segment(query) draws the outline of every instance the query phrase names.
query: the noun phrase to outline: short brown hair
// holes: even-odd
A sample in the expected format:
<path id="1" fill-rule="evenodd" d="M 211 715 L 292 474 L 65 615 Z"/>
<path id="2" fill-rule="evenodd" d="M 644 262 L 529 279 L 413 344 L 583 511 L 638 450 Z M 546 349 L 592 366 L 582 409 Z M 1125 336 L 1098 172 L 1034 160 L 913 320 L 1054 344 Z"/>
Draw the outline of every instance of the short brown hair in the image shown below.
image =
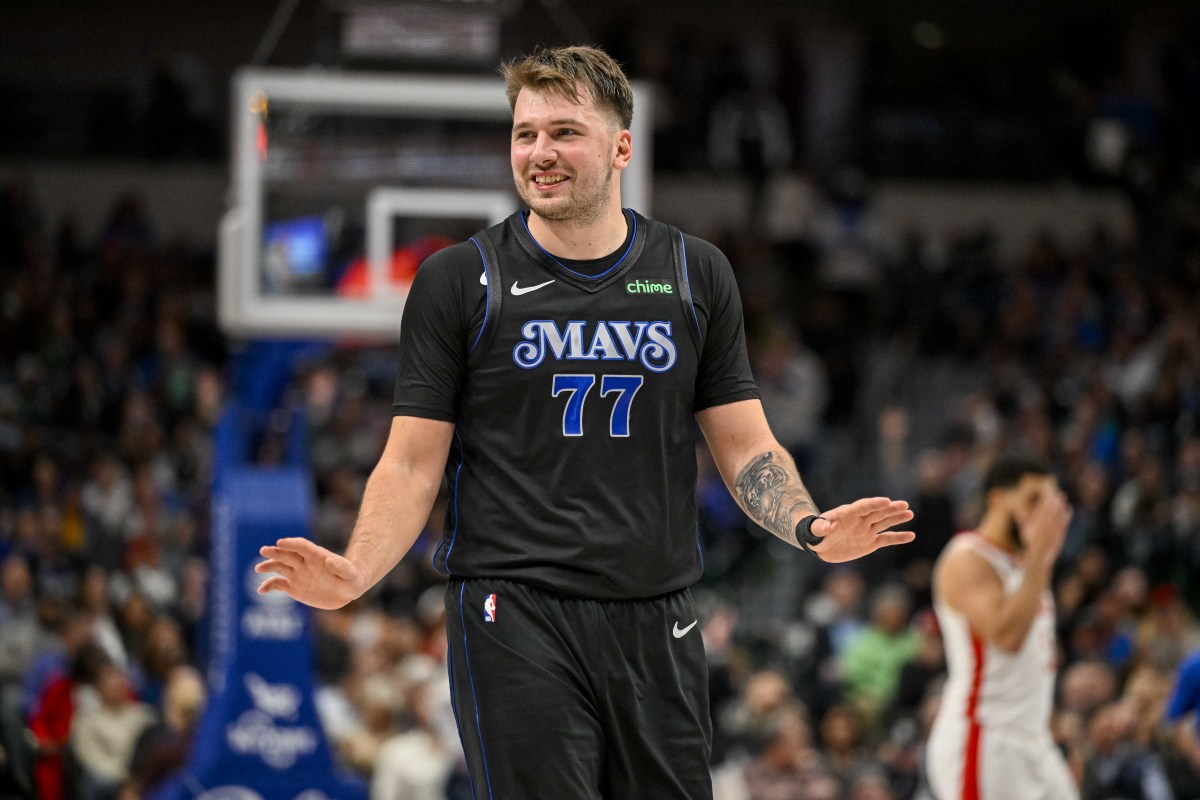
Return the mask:
<path id="1" fill-rule="evenodd" d="M 530 54 L 503 64 L 500 69 L 506 84 L 506 91 L 510 107 L 514 108 L 520 89 L 525 88 L 560 93 L 580 103 L 579 89 L 581 85 L 588 88 L 596 107 L 612 113 L 620 122 L 622 128 L 627 130 L 631 126 L 633 114 L 633 94 L 628 80 L 618 63 L 602 50 L 591 46 L 571 46 L 552 48 L 539 47 Z"/>

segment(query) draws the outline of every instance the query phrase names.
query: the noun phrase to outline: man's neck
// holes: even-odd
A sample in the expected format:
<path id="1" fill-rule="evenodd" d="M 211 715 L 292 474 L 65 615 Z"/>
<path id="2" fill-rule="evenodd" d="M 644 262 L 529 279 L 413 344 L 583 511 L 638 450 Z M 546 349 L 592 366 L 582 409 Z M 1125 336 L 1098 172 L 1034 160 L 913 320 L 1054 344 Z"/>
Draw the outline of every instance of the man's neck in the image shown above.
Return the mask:
<path id="1" fill-rule="evenodd" d="M 975 531 L 983 538 L 997 547 L 1007 552 L 1015 554 L 1018 552 L 1010 540 L 1007 520 L 1000 516 L 992 515 L 985 515 Z"/>
<path id="2" fill-rule="evenodd" d="M 586 260 L 602 258 L 617 250 L 625 240 L 628 230 L 628 223 L 618 201 L 606 213 L 601 219 L 593 223 L 558 222 L 544 219 L 531 210 L 527 220 L 530 233 L 545 250 L 558 257 L 574 260 Z"/>

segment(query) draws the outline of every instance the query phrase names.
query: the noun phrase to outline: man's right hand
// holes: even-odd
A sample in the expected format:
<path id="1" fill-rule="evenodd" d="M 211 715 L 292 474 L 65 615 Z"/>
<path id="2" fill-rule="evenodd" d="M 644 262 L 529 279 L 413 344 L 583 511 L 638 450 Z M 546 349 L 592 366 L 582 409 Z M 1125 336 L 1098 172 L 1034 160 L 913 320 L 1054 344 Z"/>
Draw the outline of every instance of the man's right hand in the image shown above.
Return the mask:
<path id="1" fill-rule="evenodd" d="M 1061 550 L 1072 514 L 1072 510 L 1063 492 L 1051 483 L 1043 492 L 1027 515 L 1018 521 L 1019 533 L 1027 555 L 1030 560 L 1042 566 L 1051 567 Z"/>
<path id="2" fill-rule="evenodd" d="M 354 563 L 304 538 L 293 537 L 278 540 L 275 545 L 260 547 L 260 553 L 266 560 L 255 565 L 255 571 L 259 573 L 274 573 L 259 586 L 258 591 L 261 595 L 274 590 L 283 592 L 300 602 L 319 609 L 338 609 L 356 599 L 368 588 L 365 577 Z"/>

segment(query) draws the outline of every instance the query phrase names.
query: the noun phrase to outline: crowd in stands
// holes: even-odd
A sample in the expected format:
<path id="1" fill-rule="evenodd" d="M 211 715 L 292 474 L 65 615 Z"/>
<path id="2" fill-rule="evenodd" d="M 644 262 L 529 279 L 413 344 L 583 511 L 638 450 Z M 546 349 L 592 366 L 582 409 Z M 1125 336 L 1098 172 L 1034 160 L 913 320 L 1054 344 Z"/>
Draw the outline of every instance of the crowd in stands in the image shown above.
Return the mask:
<path id="1" fill-rule="evenodd" d="M 1200 251 L 1194 202 L 1184 195 L 1165 252 L 1099 229 L 1083 246 L 1064 250 L 1049 235 L 1032 242 L 1017 263 L 1003 263 L 984 236 L 963 237 L 934 260 L 915 241 L 895 258 L 876 252 L 873 279 L 847 289 L 824 279 L 822 242 L 774 242 L 738 232 L 707 232 L 729 252 L 743 289 L 752 357 L 768 414 L 824 506 L 873 491 L 911 499 L 919 541 L 835 568 L 821 567 L 748 524 L 700 447 L 700 497 L 707 570 L 701 590 L 715 727 L 714 777 L 721 800 L 880 800 L 922 797 L 922 746 L 945 667 L 930 605 L 931 562 L 951 535 L 977 521 L 980 472 L 997 453 L 1020 450 L 1050 462 L 1076 508 L 1055 581 L 1062 655 L 1054 732 L 1091 799 L 1136 783 L 1135 798 L 1194 797 L 1200 790 L 1200 766 L 1162 717 L 1176 667 L 1200 642 L 1195 575 L 1200 561 Z M 228 390 L 229 345 L 214 328 L 210 261 L 155 237 L 134 197 L 123 200 L 97 242 L 80 242 L 68 226 L 41 219 L 31 188 L 13 182 L 0 195 L 0 743 L 4 755 L 0 796 L 134 798 L 183 763 L 205 694 L 198 629 L 205 605 L 211 434 Z M 430 567 L 445 508 L 440 502 L 412 553 L 374 591 L 345 610 L 317 614 L 318 709 L 341 762 L 371 782 L 373 798 L 468 798 L 446 680 L 441 577 Z M 389 348 L 339 348 L 299 370 L 286 401 L 305 408 L 319 500 L 312 537 L 333 549 L 343 547 L 389 423 L 393 354 Z"/>
<path id="2" fill-rule="evenodd" d="M 675 174 L 727 170 L 761 181 L 773 170 L 802 162 L 820 175 L 849 160 L 880 174 L 946 178 L 1053 180 L 1069 176 L 1139 180 L 1197 153 L 1197 37 L 1194 5 L 1169 2 L 1077 7 L 1061 4 L 1038 5 L 1021 13 L 1001 9 L 995 19 L 953 6 L 895 10 L 870 5 L 822 4 L 795 7 L 761 4 L 745 13 L 664 1 L 653 25 L 629 25 L 631 9 L 624 4 L 580 4 L 588 26 L 564 30 L 540 8 L 515 6 L 498 38 L 505 57 L 557 36 L 600 43 L 625 65 L 631 76 L 658 86 L 654 117 L 656 170 Z M 70 75 L 14 67 L 0 82 L 0 97 L 9 113 L 0 119 L 0 151 L 12 158 L 133 158 L 153 162 L 224 162 L 228 155 L 230 53 L 220 34 L 228 21 L 218 12 L 189 19 L 197 35 L 188 46 L 160 38 L 101 60 L 105 67 Z M 288 30 L 296 39 L 270 66 L 345 67 L 332 16 L 323 31 Z M 86 36 L 91 18 L 60 15 L 32 42 L 55 50 Z M 391 63 L 381 56 L 360 67 L 432 72 L 449 65 L 403 59 Z M 17 61 L 38 46 L 19 41 L 11 43 Z M 74 53 L 66 63 L 89 64 Z M 491 63 L 474 70 L 489 75 Z"/>
<path id="3" fill-rule="evenodd" d="M 776 93 L 792 81 L 722 85 L 707 79 L 720 64 L 683 47 L 671 61 L 632 48 L 625 58 L 679 101 L 703 85 L 705 103 L 670 102 L 658 136 L 672 138 L 670 169 L 732 168 L 755 177 L 762 229 L 693 231 L 721 245 L 734 264 L 744 301 L 752 360 L 768 416 L 823 507 L 877 493 L 911 500 L 918 541 L 839 567 L 821 566 L 747 522 L 701 446 L 699 496 L 706 572 L 700 586 L 715 732 L 713 767 L 718 800 L 924 800 L 922 749 L 944 674 L 944 656 L 929 596 L 932 562 L 950 537 L 979 520 L 981 472 L 1000 452 L 1025 452 L 1050 464 L 1076 509 L 1054 582 L 1062 657 L 1053 730 L 1089 800 L 1200 798 L 1200 748 L 1194 724 L 1166 724 L 1163 711 L 1180 664 L 1200 641 L 1200 371 L 1200 202 L 1195 155 L 1195 105 L 1176 101 L 1196 90 L 1194 60 L 1163 61 L 1168 112 L 1151 123 L 1116 75 L 1077 85 L 1081 119 L 1124 124 L 1126 146 L 1110 177 L 1125 190 L 1138 224 L 1130 235 L 1100 225 L 1086 242 L 1065 247 L 1050 233 L 1030 241 L 1017 259 L 1003 257 L 987 230 L 936 243 L 914 234 L 887 248 L 872 233 L 869 181 L 855 171 L 837 170 L 806 186 L 823 210 L 813 225 L 779 224 L 773 198 L 784 164 L 847 155 L 812 151 L 829 130 L 799 131 L 813 106 Z M 231 344 L 216 329 L 211 255 L 157 237 L 137 197 L 123 198 L 96 240 L 85 240 L 69 220 L 44 219 L 33 186 L 15 180 L 0 188 L 0 798 L 135 800 L 185 763 L 205 699 L 203 618 L 207 601 L 212 432 L 230 392 Z M 440 577 L 430 566 L 446 509 L 440 500 L 411 554 L 376 588 L 346 610 L 316 614 L 317 709 L 342 766 L 369 781 L 373 800 L 457 800 L 471 796 L 449 702 Z M 344 347 L 303 365 L 285 399 L 306 412 L 318 501 L 312 537 L 329 548 L 343 548 L 389 426 L 394 354 L 389 348 Z M 728 151 L 705 146 L 737 134 L 715 129 L 740 115 L 754 139 Z M 799 69 L 783 47 L 759 75 L 777 77 Z"/>

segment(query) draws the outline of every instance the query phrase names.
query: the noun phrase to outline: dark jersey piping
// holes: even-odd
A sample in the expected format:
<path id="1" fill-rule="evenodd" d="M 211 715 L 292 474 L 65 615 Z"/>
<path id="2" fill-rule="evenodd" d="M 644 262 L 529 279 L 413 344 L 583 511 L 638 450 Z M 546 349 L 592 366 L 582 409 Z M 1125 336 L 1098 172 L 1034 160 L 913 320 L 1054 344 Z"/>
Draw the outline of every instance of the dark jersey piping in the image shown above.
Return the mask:
<path id="1" fill-rule="evenodd" d="M 632 249 L 637 236 L 637 224 L 636 215 L 631 214 L 627 217 L 631 220 L 632 231 L 629 244 L 621 256 L 608 270 L 596 275 L 589 275 L 572 270 L 543 248 L 533 235 L 528 226 L 525 213 L 520 213 L 520 217 L 523 225 L 531 240 L 543 254 L 568 273 L 582 280 L 597 281 L 609 276 L 625 261 Z"/>
<path id="2" fill-rule="evenodd" d="M 679 268 L 683 278 L 683 286 L 687 296 L 686 297 L 696 329 L 697 339 L 698 347 L 702 342 L 703 337 L 697 315 L 694 298 L 691 290 L 689 272 L 687 263 L 686 246 L 683 235 L 681 231 L 677 231 L 681 250 L 681 254 Z"/>
<path id="3" fill-rule="evenodd" d="M 457 720 L 458 714 L 458 706 L 456 698 L 456 693 L 454 677 L 454 664 L 453 653 L 454 647 L 453 642 L 447 640 L 447 665 L 449 678 L 452 710 Z M 471 798 L 477 798 L 473 777 L 468 768 L 467 772 L 471 787 Z M 459 729 L 460 739 L 465 752 L 467 745 L 463 730 Z"/>
<path id="4" fill-rule="evenodd" d="M 475 348 L 479 343 L 483 336 L 488 324 L 491 301 L 492 287 L 492 283 L 491 276 L 488 276 L 488 282 L 485 288 L 485 316 L 476 339 L 469 349 L 469 353 L 473 352 Z M 470 240 L 476 247 L 480 254 L 486 277 L 488 270 L 488 261 L 484 254 L 483 248 L 473 235 Z"/>
<path id="5" fill-rule="evenodd" d="M 493 794 L 490 779 L 490 771 L 487 764 L 486 752 L 473 676 L 473 672 L 470 662 L 463 599 L 465 593 L 466 583 L 464 582 L 460 591 L 459 603 L 460 607 L 460 618 L 463 630 L 463 638 L 464 658 L 468 671 L 468 678 L 472 692 L 472 698 L 477 726 L 481 755 L 485 771 L 485 775 L 488 786 L 488 796 L 489 800 L 493 799 Z"/>
<path id="6" fill-rule="evenodd" d="M 459 493 L 458 484 L 462 469 L 465 463 L 465 454 L 460 435 L 456 426 L 455 437 L 458 441 L 459 463 L 455 471 L 454 483 L 452 488 L 453 496 L 454 526 L 444 562 L 446 575 L 452 574 L 449 562 L 456 540 L 458 527 L 460 523 L 459 514 Z"/>
<path id="7" fill-rule="evenodd" d="M 479 251 L 483 265 L 486 279 L 485 292 L 485 316 L 479 332 L 468 353 L 470 366 L 476 364 L 486 355 L 499 323 L 503 294 L 503 281 L 498 255 L 486 229 L 478 235 L 470 238 Z M 482 342 L 483 347 L 476 350 Z"/>

